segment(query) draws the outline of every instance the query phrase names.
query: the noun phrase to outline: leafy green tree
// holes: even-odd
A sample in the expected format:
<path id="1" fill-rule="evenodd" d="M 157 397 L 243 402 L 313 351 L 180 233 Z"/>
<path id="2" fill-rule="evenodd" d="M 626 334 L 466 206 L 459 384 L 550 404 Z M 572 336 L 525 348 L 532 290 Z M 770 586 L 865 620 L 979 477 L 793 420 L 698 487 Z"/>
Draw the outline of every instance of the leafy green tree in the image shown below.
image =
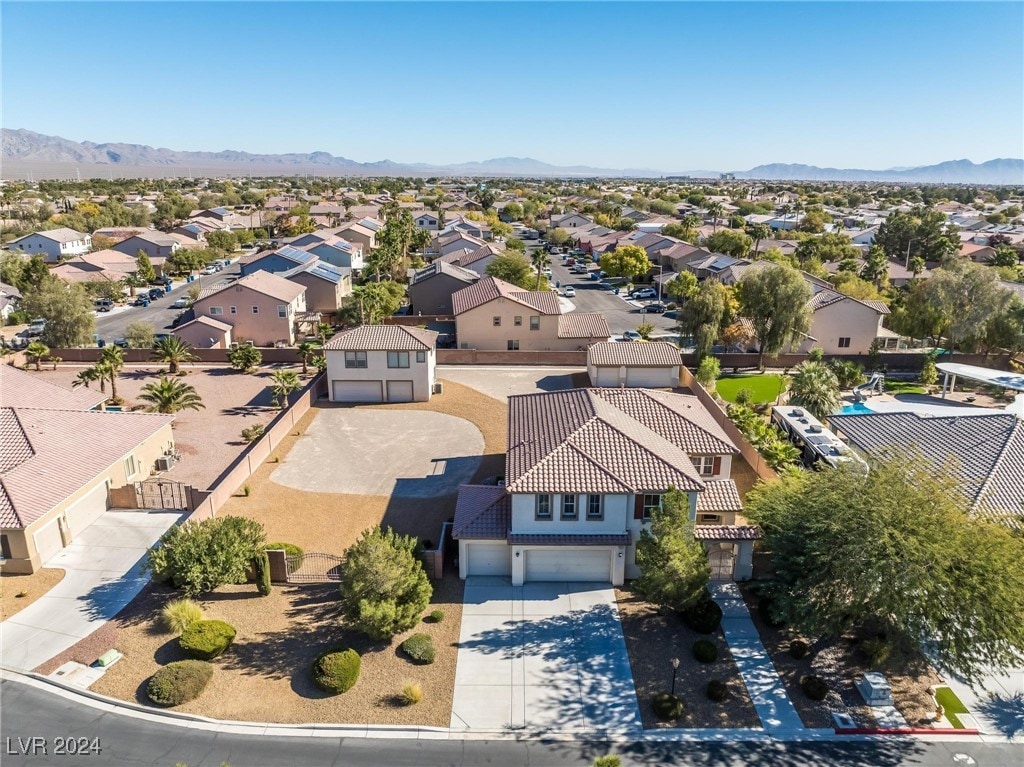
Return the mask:
<path id="1" fill-rule="evenodd" d="M 378 525 L 363 532 L 359 540 L 346 551 L 341 569 L 341 605 L 344 616 L 349 625 L 375 639 L 385 639 L 416 626 L 429 603 L 433 591 L 417 553 L 417 538 L 396 534 L 390 527 L 383 531 Z"/>
<path id="2" fill-rule="evenodd" d="M 812 293 L 799 271 L 785 265 L 774 265 L 767 268 L 749 271 L 736 285 L 736 296 L 739 302 L 742 315 L 750 320 L 759 346 L 759 365 L 762 369 L 765 354 L 774 356 L 809 330 L 810 312 L 807 305 Z"/>
<path id="3" fill-rule="evenodd" d="M 959 239 L 954 230 L 947 231 L 947 220 L 941 212 L 923 207 L 919 207 L 909 211 L 898 211 L 889 216 L 880 226 L 873 243 L 882 248 L 889 258 L 906 263 L 908 258 L 919 257 L 928 262 L 941 262 L 946 258 L 959 252 Z"/>
<path id="4" fill-rule="evenodd" d="M 232 368 L 246 373 L 251 373 L 255 371 L 262 362 L 262 355 L 260 351 L 250 344 L 241 344 L 228 353 L 228 359 Z"/>
<path id="5" fill-rule="evenodd" d="M 759 245 L 762 240 L 771 238 L 772 234 L 771 228 L 766 224 L 756 224 L 751 227 L 749 234 L 754 240 L 754 246 L 752 252 L 756 255 L 758 253 Z"/>
<path id="6" fill-rule="evenodd" d="M 671 223 L 663 227 L 661 231 L 662 234 L 669 237 L 674 237 L 688 243 L 692 244 L 696 242 L 699 236 L 699 231 L 697 228 L 688 226 L 683 223 Z"/>
<path id="7" fill-rule="evenodd" d="M 390 280 L 383 280 L 379 282 L 370 282 L 356 287 L 342 309 L 342 314 L 346 324 L 382 324 L 385 318 L 393 315 L 401 307 L 406 288 L 401 284 Z"/>
<path id="8" fill-rule="evenodd" d="M 508 251 L 495 257 L 486 268 L 487 275 L 507 282 L 527 290 L 533 288 L 536 273 L 531 264 L 524 254 L 518 251 Z"/>
<path id="9" fill-rule="evenodd" d="M 475 196 L 476 200 L 484 211 L 491 209 L 497 199 L 497 193 L 493 190 L 486 187 L 482 187 L 476 192 Z"/>
<path id="10" fill-rule="evenodd" d="M 705 596 L 710 577 L 708 558 L 703 546 L 694 538 L 694 525 L 691 519 L 689 496 L 677 489 L 671 488 L 663 495 L 661 508 L 651 513 L 650 529 L 642 529 L 636 547 L 636 562 L 642 573 L 635 583 L 637 590 L 652 602 L 679 611 L 696 604 Z"/>
<path id="11" fill-rule="evenodd" d="M 673 278 L 665 283 L 664 288 L 664 292 L 673 298 L 678 302 L 683 303 L 693 298 L 697 292 L 698 284 L 695 276 L 690 272 L 680 272 Z"/>
<path id="12" fill-rule="evenodd" d="M 47 273 L 39 282 L 23 293 L 20 308 L 33 319 L 41 318 L 47 321 L 41 340 L 52 348 L 70 348 L 86 344 L 91 340 L 95 325 L 92 301 L 80 283 L 67 284 Z"/>
<path id="13" fill-rule="evenodd" d="M 206 407 L 194 387 L 176 378 L 161 376 L 158 381 L 146 384 L 142 389 L 139 395 L 139 399 L 148 404 L 146 409 L 151 412 L 171 414 L 187 409 L 198 410 Z"/>
<path id="14" fill-rule="evenodd" d="M 933 352 L 925 355 L 921 371 L 919 375 L 919 379 L 920 383 L 926 386 L 932 386 L 936 384 L 938 380 L 938 372 L 935 360 L 935 353 Z"/>
<path id="15" fill-rule="evenodd" d="M 1019 255 L 1013 248 L 1006 245 L 998 245 L 995 254 L 988 261 L 989 266 L 1006 267 L 1018 267 L 1020 260 Z"/>
<path id="16" fill-rule="evenodd" d="M 238 243 L 238 239 L 234 233 L 226 230 L 218 230 L 207 233 L 206 237 L 206 241 L 209 247 L 215 248 L 230 253 L 237 249 Z"/>
<path id="17" fill-rule="evenodd" d="M 195 361 L 199 359 L 193 352 L 192 347 L 180 338 L 172 335 L 162 339 L 154 344 L 151 359 L 168 364 L 168 373 L 177 374 L 181 364 Z"/>
<path id="18" fill-rule="evenodd" d="M 807 360 L 792 370 L 789 403 L 802 407 L 819 419 L 824 419 L 835 413 L 839 400 L 840 389 L 836 374 L 828 365 L 821 361 Z"/>
<path id="19" fill-rule="evenodd" d="M 1024 664 L 1024 612 L 1020 608 L 1020 596 L 1024 591 L 1024 538 L 1014 536 L 1006 527 L 970 513 L 954 466 L 938 466 L 913 454 L 874 460 L 868 473 L 853 466 L 783 475 L 778 481 L 760 484 L 746 496 L 745 514 L 762 527 L 775 572 L 770 594 L 776 614 L 807 636 L 833 637 L 854 628 L 883 636 L 892 647 L 933 656 L 944 669 L 976 680 L 986 667 L 1005 668 Z"/>
<path id="20" fill-rule="evenodd" d="M 652 264 L 645 250 L 637 245 L 618 246 L 614 251 L 603 254 L 600 259 L 600 269 L 610 276 L 632 279 L 645 274 L 651 270 Z"/>
<path id="21" fill-rule="evenodd" d="M 644 322 L 637 326 L 636 331 L 642 340 L 649 341 L 656 327 L 652 323 Z"/>
<path id="22" fill-rule="evenodd" d="M 504 207 L 502 211 L 503 215 L 513 221 L 518 221 L 522 219 L 524 215 L 524 209 L 519 203 L 511 202 Z"/>
<path id="23" fill-rule="evenodd" d="M 806 237 L 799 242 L 795 251 L 795 255 L 800 263 L 804 264 L 813 258 L 822 263 L 847 261 L 859 259 L 860 252 L 853 244 L 851 239 L 845 235 L 835 232 L 829 232 L 816 237 Z"/>
<path id="24" fill-rule="evenodd" d="M 829 365 L 835 375 L 839 385 L 840 389 L 850 389 L 864 382 L 865 378 L 862 366 L 859 364 L 850 360 L 832 360 Z"/>
<path id="25" fill-rule="evenodd" d="M 291 393 L 302 387 L 297 373 L 292 370 L 274 370 L 271 376 L 272 381 L 271 388 L 275 398 L 282 410 L 286 409 L 288 405 L 288 398 Z"/>
<path id="26" fill-rule="evenodd" d="M 525 243 L 522 239 L 511 237 L 506 240 L 506 245 L 507 249 L 512 250 L 521 251 L 525 251 Z"/>
<path id="27" fill-rule="evenodd" d="M 137 321 L 128 324 L 125 333 L 125 338 L 128 342 L 131 348 L 142 349 L 153 347 L 155 335 L 155 327 L 151 322 Z"/>
<path id="28" fill-rule="evenodd" d="M 34 341 L 25 348 L 26 353 L 33 361 L 37 371 L 41 371 L 41 361 L 50 354 L 50 348 L 44 343 L 40 341 Z"/>
<path id="29" fill-rule="evenodd" d="M 717 281 L 708 279 L 702 282 L 685 306 L 679 313 L 679 325 L 681 334 L 693 337 L 696 348 L 696 357 L 701 361 L 710 354 L 713 346 L 730 320 L 729 311 L 729 289 Z"/>
<path id="30" fill-rule="evenodd" d="M 712 252 L 723 253 L 738 258 L 746 258 L 750 253 L 753 246 L 753 239 L 742 231 L 725 229 L 721 232 L 716 232 L 706 239 L 704 247 Z"/>
<path id="31" fill-rule="evenodd" d="M 983 338 L 987 324 L 1010 307 L 1013 294 L 1001 285 L 997 274 L 988 267 L 961 259 L 949 259 L 939 268 L 933 271 L 931 277 L 923 283 L 921 296 L 924 302 L 939 319 L 939 334 L 948 338 L 949 349 L 955 350 L 957 343 L 977 342 Z"/>
<path id="32" fill-rule="evenodd" d="M 715 389 L 717 380 L 721 374 L 720 362 L 716 357 L 706 356 L 700 361 L 694 378 L 708 391 L 712 393 Z"/>
<path id="33" fill-rule="evenodd" d="M 880 289 L 884 288 L 888 282 L 889 268 L 890 261 L 884 250 L 879 245 L 872 245 L 869 249 L 862 268 L 860 274 L 861 279 L 874 283 Z"/>
<path id="34" fill-rule="evenodd" d="M 100 380 L 100 372 L 94 367 L 89 367 L 79 372 L 72 384 L 72 388 L 76 388 L 81 387 L 90 388 L 91 383 L 96 382 Z"/>
<path id="35" fill-rule="evenodd" d="M 717 233 L 718 219 L 723 215 L 724 207 L 722 203 L 718 201 L 712 201 L 706 205 L 706 210 L 708 214 L 712 219 L 713 229 L 713 233 Z M 718 252 L 725 252 L 723 251 L 715 251 Z"/>
<path id="36" fill-rule="evenodd" d="M 548 233 L 548 240 L 553 244 L 560 247 L 569 243 L 571 239 L 570 235 L 566 230 L 559 227 L 557 227 Z"/>
<path id="37" fill-rule="evenodd" d="M 246 583 L 253 559 L 264 551 L 266 540 L 263 525 L 253 520 L 235 516 L 218 516 L 171 527 L 148 553 L 142 569 L 152 574 L 153 580 L 159 583 L 166 583 L 192 597 L 209 592 L 223 585 Z"/>
<path id="38" fill-rule="evenodd" d="M 144 284 L 148 284 L 156 279 L 156 272 L 148 255 L 140 249 L 137 254 L 137 266 L 136 275 Z"/>

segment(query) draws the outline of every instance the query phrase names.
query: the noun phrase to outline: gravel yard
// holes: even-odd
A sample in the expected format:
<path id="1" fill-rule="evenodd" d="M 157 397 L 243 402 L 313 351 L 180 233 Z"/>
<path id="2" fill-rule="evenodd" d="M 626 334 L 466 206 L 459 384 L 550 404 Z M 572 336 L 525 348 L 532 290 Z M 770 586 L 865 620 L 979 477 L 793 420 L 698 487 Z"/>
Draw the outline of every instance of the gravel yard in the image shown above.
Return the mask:
<path id="1" fill-rule="evenodd" d="M 636 692 L 645 729 L 670 727 L 693 728 L 739 728 L 760 726 L 760 721 L 733 660 L 720 628 L 710 635 L 701 635 L 690 629 L 671 611 L 664 613 L 629 588 L 616 589 L 619 613 L 629 655 Z M 673 656 L 680 659 L 675 690 L 687 708 L 678 722 L 662 722 L 655 717 L 651 706 L 654 695 L 670 690 L 673 670 L 670 663 Z M 719 651 L 718 660 L 709 664 L 701 664 L 693 658 L 692 645 L 699 639 L 708 639 L 714 642 Z M 728 683 L 730 694 L 726 701 L 720 703 L 709 700 L 706 695 L 707 683 L 713 679 Z"/>
<path id="2" fill-rule="evenodd" d="M 30 605 L 37 599 L 44 595 L 64 578 L 66 572 L 62 569 L 50 568 L 43 568 L 31 574 L 22 574 L 0 573 L 0 621 L 8 619 Z"/>
<path id="3" fill-rule="evenodd" d="M 223 587 L 201 600 L 206 617 L 225 620 L 237 629 L 238 635 L 230 650 L 212 662 L 216 668 L 212 681 L 199 698 L 174 709 L 221 719 L 291 723 L 342 723 L 449 726 L 462 606 L 462 582 L 452 576 L 434 584 L 434 597 L 425 614 L 439 608 L 446 615 L 441 623 L 421 622 L 416 628 L 389 641 L 376 642 L 342 628 L 338 610 L 338 588 L 336 584 L 276 587 L 268 597 L 260 597 L 253 584 Z M 146 681 L 161 665 L 184 658 L 174 635 L 164 632 L 159 623 L 159 612 L 167 600 L 179 596 L 163 586 L 148 586 L 113 622 L 40 668 L 47 673 L 69 659 L 89 664 L 100 653 L 114 646 L 126 656 L 90 688 L 100 694 L 151 705 L 145 695 Z M 351 647 L 362 655 L 359 681 L 349 692 L 332 697 L 314 686 L 309 672 L 316 655 L 335 647 Z M 397 649 L 402 640 L 415 631 L 431 635 L 438 655 L 432 665 L 414 665 Z M 405 681 L 418 681 L 423 687 L 424 699 L 414 706 L 399 705 L 395 699 Z"/>

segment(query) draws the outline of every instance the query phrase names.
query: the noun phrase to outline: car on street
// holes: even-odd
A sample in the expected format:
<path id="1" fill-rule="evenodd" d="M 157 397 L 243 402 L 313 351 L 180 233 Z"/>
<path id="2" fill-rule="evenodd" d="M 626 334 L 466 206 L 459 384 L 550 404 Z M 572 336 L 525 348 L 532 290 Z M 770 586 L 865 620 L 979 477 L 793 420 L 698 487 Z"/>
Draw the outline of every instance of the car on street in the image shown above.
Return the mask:
<path id="1" fill-rule="evenodd" d="M 677 310 L 672 310 L 664 312 L 663 317 L 667 319 L 675 320 L 679 318 Z"/>
<path id="2" fill-rule="evenodd" d="M 648 299 L 657 297 L 657 291 L 652 288 L 642 288 L 633 291 L 630 298 L 637 299 Z"/>
<path id="3" fill-rule="evenodd" d="M 94 306 L 97 312 L 108 312 L 112 310 L 114 306 L 112 299 L 100 298 L 102 299 L 95 299 Z"/>
<path id="4" fill-rule="evenodd" d="M 158 288 L 153 288 L 148 291 L 148 295 L 151 300 L 156 300 L 162 297 L 165 293 L 164 289 Z"/>
<path id="5" fill-rule="evenodd" d="M 150 303 L 150 299 L 145 295 L 140 295 L 132 302 L 131 306 L 142 307 L 148 307 Z"/>
<path id="6" fill-rule="evenodd" d="M 165 333 L 158 333 L 154 335 L 154 344 L 160 343 L 170 338 L 171 338 L 171 334 Z"/>
<path id="7" fill-rule="evenodd" d="M 201 272 L 201 274 L 206 275 L 211 275 L 217 273 L 217 267 L 211 265 L 204 268 Z"/>
<path id="8" fill-rule="evenodd" d="M 150 284 L 159 285 L 164 285 L 164 286 L 172 284 L 172 280 L 166 276 L 157 277 L 150 281 Z"/>
<path id="9" fill-rule="evenodd" d="M 623 334 L 623 341 L 638 341 L 642 339 L 639 333 L 635 331 L 625 331 Z"/>
<path id="10" fill-rule="evenodd" d="M 126 349 L 129 348 L 130 345 L 128 341 L 125 337 L 118 337 L 113 340 L 113 345 Z"/>
<path id="11" fill-rule="evenodd" d="M 644 307 L 644 313 L 663 313 L 667 310 L 667 306 L 663 303 L 657 302 L 652 302 Z"/>
<path id="12" fill-rule="evenodd" d="M 568 298 L 572 298 L 576 296 L 576 292 L 573 286 L 569 286 L 565 288 L 564 295 Z"/>
<path id="13" fill-rule="evenodd" d="M 45 319 L 33 319 L 24 333 L 25 332 L 26 337 L 31 338 L 40 337 L 45 330 L 47 323 Z"/>
<path id="14" fill-rule="evenodd" d="M 565 265 L 571 268 L 571 267 L 575 266 L 576 262 L 576 258 L 569 258 L 565 260 Z"/>
<path id="15" fill-rule="evenodd" d="M 187 298 L 178 298 L 171 306 L 172 309 L 183 309 L 187 308 L 188 302 Z"/>

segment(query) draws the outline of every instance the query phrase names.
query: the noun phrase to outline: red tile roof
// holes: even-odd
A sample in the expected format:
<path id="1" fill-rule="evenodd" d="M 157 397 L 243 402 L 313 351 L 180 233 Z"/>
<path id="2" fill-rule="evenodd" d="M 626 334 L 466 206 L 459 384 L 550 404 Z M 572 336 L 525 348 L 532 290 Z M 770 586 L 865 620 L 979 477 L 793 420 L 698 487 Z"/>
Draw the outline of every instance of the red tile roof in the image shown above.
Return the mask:
<path id="1" fill-rule="evenodd" d="M 598 366 L 659 367 L 672 367 L 681 365 L 680 350 L 671 344 L 664 342 L 631 342 L 627 343 L 611 342 L 593 344 L 588 350 L 588 363 Z"/>
<path id="2" fill-rule="evenodd" d="M 511 499 L 505 487 L 489 485 L 462 485 L 459 489 L 452 532 L 454 539 L 505 539 L 510 529 L 511 511 Z"/>
<path id="3" fill-rule="evenodd" d="M 697 496 L 697 513 L 725 512 L 739 512 L 743 509 L 738 490 L 733 480 L 711 480 L 705 482 L 705 490 Z"/>
<path id="4" fill-rule="evenodd" d="M 68 410 L 89 410 L 97 407 L 107 399 L 108 395 L 93 389 L 84 387 L 71 389 L 56 385 L 30 373 L 8 365 L 0 365 L 0 407 L 11 408 L 29 407 Z"/>
<path id="5" fill-rule="evenodd" d="M 508 534 L 508 543 L 512 545 L 559 546 L 593 546 L 628 545 L 632 539 L 628 530 L 621 533 L 601 534 L 576 534 L 534 533 Z"/>
<path id="6" fill-rule="evenodd" d="M 611 335 L 609 326 L 604 316 L 598 313 L 584 313 L 573 312 L 559 316 L 558 321 L 558 338 L 585 339 L 607 339 Z"/>
<path id="7" fill-rule="evenodd" d="M 541 314 L 556 315 L 561 312 L 557 297 L 553 291 L 525 291 L 514 285 L 493 277 L 485 277 L 476 283 L 461 289 L 452 295 L 454 315 L 458 315 L 487 303 L 498 298 L 505 298 L 536 310 Z"/>
<path id="8" fill-rule="evenodd" d="M 712 541 L 756 540 L 761 539 L 763 535 L 759 527 L 755 526 L 698 525 L 694 529 L 694 536 L 697 540 Z"/>
<path id="9" fill-rule="evenodd" d="M 328 350 L 363 350 L 368 351 L 429 350 L 434 348 L 438 332 L 425 329 L 396 325 L 363 325 L 340 332 L 325 343 L 323 349 Z"/>

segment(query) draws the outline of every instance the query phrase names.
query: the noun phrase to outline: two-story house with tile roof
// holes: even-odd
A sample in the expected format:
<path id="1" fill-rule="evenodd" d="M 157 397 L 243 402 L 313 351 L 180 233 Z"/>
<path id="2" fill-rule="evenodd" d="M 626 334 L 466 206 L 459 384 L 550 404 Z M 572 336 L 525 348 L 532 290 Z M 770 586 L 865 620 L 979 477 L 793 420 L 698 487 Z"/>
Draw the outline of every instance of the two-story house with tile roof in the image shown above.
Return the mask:
<path id="1" fill-rule="evenodd" d="M 324 346 L 331 401 L 349 403 L 399 402 L 429 401 L 434 391 L 436 363 L 436 332 L 415 327 L 392 325 L 366 325 L 343 331 L 331 338 Z"/>
<path id="2" fill-rule="evenodd" d="M 66 227 L 55 229 L 32 233 L 16 239 L 7 244 L 6 248 L 20 250 L 27 255 L 41 254 L 45 263 L 58 263 L 63 259 L 87 253 L 92 249 L 92 236 Z"/>
<path id="3" fill-rule="evenodd" d="M 251 342 L 258 346 L 272 346 L 280 342 L 290 346 L 295 344 L 297 322 L 306 311 L 305 286 L 266 271 L 257 271 L 228 284 L 203 289 L 193 307 L 196 318 L 205 316 L 232 326 L 231 336 L 234 342 Z"/>
<path id="4" fill-rule="evenodd" d="M 640 574 L 635 557 L 637 539 L 669 489 L 675 488 L 687 494 L 696 537 L 705 542 L 715 577 L 746 579 L 751 576 L 753 543 L 760 531 L 741 522 L 742 501 L 731 477 L 732 460 L 740 451 L 694 396 L 642 389 L 602 389 L 572 390 L 510 397 L 505 486 L 464 485 L 459 490 L 452 536 L 459 541 L 460 578 L 478 575 L 510 576 L 514 585 L 530 581 L 592 581 L 619 584 Z"/>

